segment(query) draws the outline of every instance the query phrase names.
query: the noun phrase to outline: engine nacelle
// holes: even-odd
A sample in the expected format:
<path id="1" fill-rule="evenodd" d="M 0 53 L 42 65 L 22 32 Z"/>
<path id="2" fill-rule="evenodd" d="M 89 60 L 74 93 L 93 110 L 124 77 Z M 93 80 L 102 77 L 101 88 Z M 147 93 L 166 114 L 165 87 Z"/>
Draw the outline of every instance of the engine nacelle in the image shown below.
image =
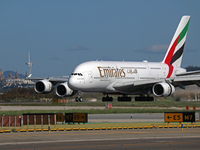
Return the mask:
<path id="1" fill-rule="evenodd" d="M 47 80 L 43 79 L 45 80 L 39 80 L 39 81 L 35 83 L 34 90 L 38 93 L 48 93 L 52 91 L 53 90 L 53 86 L 52 83 Z"/>
<path id="2" fill-rule="evenodd" d="M 66 82 L 64 83 L 62 83 L 57 86 L 56 90 L 56 94 L 60 97 L 69 96 L 73 96 L 75 93 L 73 90 L 68 87 L 68 83 Z"/>
<path id="3" fill-rule="evenodd" d="M 175 91 L 175 87 L 169 83 L 168 83 L 162 82 L 164 83 L 158 83 L 153 86 L 153 93 L 155 96 L 162 97 L 166 97 L 172 95 Z"/>

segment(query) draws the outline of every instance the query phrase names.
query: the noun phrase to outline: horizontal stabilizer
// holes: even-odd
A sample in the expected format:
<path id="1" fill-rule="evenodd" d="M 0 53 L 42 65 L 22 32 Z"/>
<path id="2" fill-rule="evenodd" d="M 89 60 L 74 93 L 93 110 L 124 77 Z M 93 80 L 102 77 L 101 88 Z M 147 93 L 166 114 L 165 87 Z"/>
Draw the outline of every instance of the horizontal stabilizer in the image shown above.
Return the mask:
<path id="1" fill-rule="evenodd" d="M 200 74 L 200 70 L 196 71 L 194 71 L 182 73 L 176 74 L 176 76 L 180 76 L 191 75 Z"/>

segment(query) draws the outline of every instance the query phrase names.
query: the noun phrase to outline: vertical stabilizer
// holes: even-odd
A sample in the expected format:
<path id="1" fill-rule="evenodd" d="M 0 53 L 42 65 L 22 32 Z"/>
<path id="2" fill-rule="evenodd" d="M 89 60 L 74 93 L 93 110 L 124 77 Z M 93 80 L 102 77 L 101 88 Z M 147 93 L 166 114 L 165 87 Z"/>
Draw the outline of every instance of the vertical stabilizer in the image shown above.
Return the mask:
<path id="1" fill-rule="evenodd" d="M 181 65 L 181 64 L 183 53 L 185 43 L 188 29 L 190 18 L 190 16 L 183 16 L 179 24 L 177 29 L 171 42 L 167 52 L 163 61 L 163 63 L 167 63 L 166 64 L 180 67 Z"/>
<path id="2" fill-rule="evenodd" d="M 168 65 L 169 67 L 169 71 L 167 77 L 168 78 L 170 78 L 173 72 L 174 66 L 180 67 L 181 65 L 181 64 L 183 53 L 185 43 L 188 29 L 190 18 L 190 16 L 183 16 L 181 19 L 181 20 L 176 31 L 168 49 L 164 59 L 163 59 L 162 63 L 164 63 Z"/>

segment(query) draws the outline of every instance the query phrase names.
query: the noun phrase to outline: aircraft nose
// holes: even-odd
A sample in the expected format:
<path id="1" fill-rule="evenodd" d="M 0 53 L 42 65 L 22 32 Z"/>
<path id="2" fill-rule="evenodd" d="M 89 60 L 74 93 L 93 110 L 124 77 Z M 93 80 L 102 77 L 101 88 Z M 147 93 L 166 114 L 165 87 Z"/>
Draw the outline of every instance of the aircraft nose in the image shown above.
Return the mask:
<path id="1" fill-rule="evenodd" d="M 77 86 L 76 81 L 74 78 L 75 77 L 70 77 L 68 83 L 69 88 L 70 88 L 74 90 L 76 90 L 76 84 Z"/>

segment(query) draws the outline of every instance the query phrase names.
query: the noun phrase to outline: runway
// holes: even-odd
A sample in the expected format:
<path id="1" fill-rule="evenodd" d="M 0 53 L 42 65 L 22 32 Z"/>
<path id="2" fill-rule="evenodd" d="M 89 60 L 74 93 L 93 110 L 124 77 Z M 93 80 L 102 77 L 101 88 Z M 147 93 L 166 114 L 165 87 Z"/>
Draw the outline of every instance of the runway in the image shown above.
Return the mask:
<path id="1" fill-rule="evenodd" d="M 0 135 L 0 149 L 19 150 L 54 150 L 73 149 L 77 150 L 79 149 L 83 150 L 94 149 L 107 149 L 111 150 L 112 149 L 116 150 L 125 149 L 146 149 L 159 150 L 162 148 L 163 150 L 168 149 L 182 149 L 180 150 L 189 149 L 199 149 L 200 145 L 200 128 L 184 128 L 183 131 L 179 128 L 159 128 L 157 129 L 132 129 L 110 130 L 75 131 L 52 131 L 49 135 L 47 131 L 39 132 L 2 133 Z M 88 123 L 121 122 L 164 122 L 164 113 L 147 113 L 133 114 L 88 114 Z M 196 118 L 199 118 L 199 113 L 196 113 Z"/>
<path id="2" fill-rule="evenodd" d="M 182 149 L 180 150 L 189 149 L 199 149 L 200 143 L 200 132 L 199 128 L 184 128 L 183 131 L 179 128 L 174 129 L 161 129 L 125 130 L 88 131 L 73 131 L 55 132 L 51 132 L 49 135 L 48 132 L 43 132 L 21 133 L 16 133 L 0 134 L 0 145 L 1 149 L 20 150 L 33 150 L 31 149 L 40 150 L 52 150 L 73 149 L 77 150 L 79 149 L 83 150 L 92 149 L 113 149 L 117 150 L 122 149 L 131 149 L 135 148 L 140 149 Z"/>

